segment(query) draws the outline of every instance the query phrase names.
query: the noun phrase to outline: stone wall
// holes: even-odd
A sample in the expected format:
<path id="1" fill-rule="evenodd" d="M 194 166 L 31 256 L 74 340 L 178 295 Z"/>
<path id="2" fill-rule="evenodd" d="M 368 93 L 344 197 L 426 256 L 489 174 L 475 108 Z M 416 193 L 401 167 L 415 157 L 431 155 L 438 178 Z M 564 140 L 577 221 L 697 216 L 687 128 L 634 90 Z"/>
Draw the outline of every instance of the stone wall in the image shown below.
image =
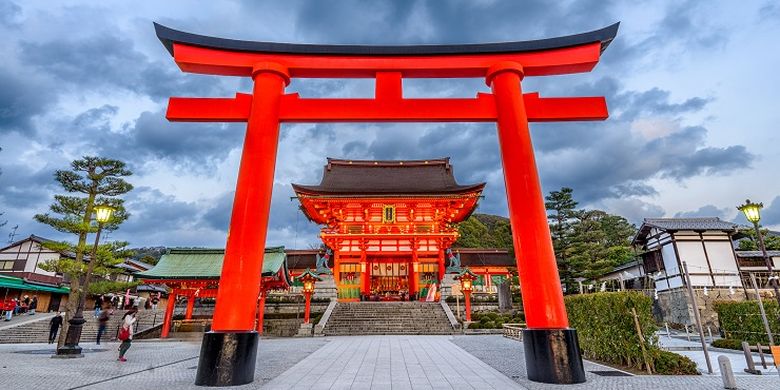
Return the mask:
<path id="1" fill-rule="evenodd" d="M 296 335 L 303 321 L 303 317 L 299 319 L 265 319 L 263 322 L 263 336 L 286 337 L 292 337 Z"/>
<path id="2" fill-rule="evenodd" d="M 658 292 L 658 299 L 654 302 L 653 313 L 657 320 L 661 323 L 667 322 L 671 327 L 680 327 L 686 325 L 695 327 L 695 319 L 693 309 L 687 289 L 683 288 L 678 288 L 673 290 Z M 729 295 L 729 289 L 708 289 L 708 294 L 704 296 L 704 291 L 697 287 L 694 291 L 704 332 L 709 325 L 713 333 L 720 331 L 719 328 L 717 314 L 714 309 L 714 303 L 717 301 L 744 301 L 746 298 L 744 292 L 741 288 L 734 288 L 734 294 Z"/>

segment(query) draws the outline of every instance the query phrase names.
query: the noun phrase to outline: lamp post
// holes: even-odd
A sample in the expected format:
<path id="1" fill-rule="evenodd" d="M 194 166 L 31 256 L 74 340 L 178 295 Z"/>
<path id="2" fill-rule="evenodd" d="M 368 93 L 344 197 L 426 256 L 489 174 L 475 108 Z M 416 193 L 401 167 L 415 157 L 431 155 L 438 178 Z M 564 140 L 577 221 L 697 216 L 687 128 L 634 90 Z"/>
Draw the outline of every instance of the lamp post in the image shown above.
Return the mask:
<path id="1" fill-rule="evenodd" d="M 748 199 L 744 204 L 737 207 L 739 211 L 743 212 L 748 221 L 752 222 L 757 236 L 758 244 L 770 276 L 769 281 L 773 288 L 775 297 L 780 306 L 780 291 L 778 291 L 778 283 L 777 279 L 773 277 L 773 269 L 772 260 L 769 256 L 766 249 L 762 234 L 759 227 L 760 215 L 760 211 L 763 207 L 763 203 L 756 203 L 752 202 Z"/>
<path id="2" fill-rule="evenodd" d="M 467 266 L 454 278 L 459 280 L 461 284 L 461 289 L 464 293 L 465 311 L 466 321 L 471 321 L 471 302 L 470 298 L 473 287 L 473 282 L 478 276 L 471 271 Z"/>
<path id="3" fill-rule="evenodd" d="M 305 298 L 305 304 L 304 323 L 308 325 L 310 318 L 310 313 L 311 297 L 314 291 L 315 281 L 321 281 L 322 279 L 307 268 L 303 273 L 295 278 L 303 283 L 303 291 Z"/>
<path id="4" fill-rule="evenodd" d="M 55 356 L 60 357 L 83 357 L 82 349 L 79 345 L 83 325 L 86 321 L 83 317 L 83 313 L 91 277 L 94 267 L 97 262 L 96 258 L 100 237 L 101 231 L 105 223 L 109 221 L 114 211 L 113 208 L 107 205 L 96 205 L 93 209 L 95 213 L 95 218 L 98 224 L 94 245 L 91 252 L 86 272 L 83 277 L 82 290 L 79 296 L 79 300 L 75 314 L 69 321 L 69 326 L 64 345 L 58 348 Z"/>

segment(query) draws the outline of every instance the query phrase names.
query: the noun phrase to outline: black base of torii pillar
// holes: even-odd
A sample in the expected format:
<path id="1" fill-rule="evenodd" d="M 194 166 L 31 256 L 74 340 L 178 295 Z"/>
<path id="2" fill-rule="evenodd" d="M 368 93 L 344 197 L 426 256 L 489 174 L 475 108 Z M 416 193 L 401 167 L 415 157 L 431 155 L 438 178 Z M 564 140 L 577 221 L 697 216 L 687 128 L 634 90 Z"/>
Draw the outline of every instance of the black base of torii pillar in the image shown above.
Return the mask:
<path id="1" fill-rule="evenodd" d="M 256 331 L 246 332 L 217 332 L 211 331 L 204 334 L 200 353 L 200 357 L 195 382 L 199 386 L 234 386 L 246 384 L 253 382 L 258 348 L 259 335 Z"/>

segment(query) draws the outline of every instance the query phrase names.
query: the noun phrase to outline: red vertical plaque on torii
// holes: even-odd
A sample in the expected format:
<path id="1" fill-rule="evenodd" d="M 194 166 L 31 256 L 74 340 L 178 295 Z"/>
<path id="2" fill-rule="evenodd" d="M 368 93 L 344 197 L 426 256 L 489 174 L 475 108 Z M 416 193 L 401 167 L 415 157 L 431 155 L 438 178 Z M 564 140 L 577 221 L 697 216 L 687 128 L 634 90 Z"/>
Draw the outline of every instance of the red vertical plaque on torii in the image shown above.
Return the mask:
<path id="1" fill-rule="evenodd" d="M 591 71 L 617 33 L 618 23 L 589 33 L 539 40 L 483 44 L 392 46 L 290 44 L 223 39 L 186 33 L 155 24 L 157 35 L 183 72 L 248 77 L 254 80 L 253 94 L 241 94 L 228 98 L 171 98 L 166 117 L 172 121 L 248 122 L 212 330 L 204 338 L 196 380 L 198 385 L 233 385 L 252 382 L 258 335 L 253 331 L 257 305 L 248 304 L 258 296 L 270 205 L 280 122 L 497 122 L 513 238 L 528 329 L 524 332 L 526 361 L 529 379 L 548 383 L 577 383 L 586 381 L 575 331 L 569 327 L 529 131 L 528 122 L 603 120 L 609 116 L 604 97 L 550 98 L 520 91 L 523 77 L 556 75 Z M 285 87 L 295 78 L 372 78 L 376 80 L 375 99 L 300 98 L 297 93 L 285 93 Z M 480 93 L 474 98 L 403 98 L 402 78 L 477 78 L 484 78 L 493 93 Z"/>

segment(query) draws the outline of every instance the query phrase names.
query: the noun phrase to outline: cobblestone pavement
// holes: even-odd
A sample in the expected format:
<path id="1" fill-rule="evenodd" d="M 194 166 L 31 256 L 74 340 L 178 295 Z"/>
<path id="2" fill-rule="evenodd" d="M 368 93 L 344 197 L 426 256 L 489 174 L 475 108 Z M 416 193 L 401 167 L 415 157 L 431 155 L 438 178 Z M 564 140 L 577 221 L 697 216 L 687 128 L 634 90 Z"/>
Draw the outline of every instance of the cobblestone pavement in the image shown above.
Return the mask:
<path id="1" fill-rule="evenodd" d="M 460 348 L 449 342 L 450 336 L 353 336 L 349 337 L 330 337 L 330 343 L 312 354 L 269 383 L 265 388 L 274 390 L 291 389 L 492 389 L 500 390 L 523 389 L 510 379 Z"/>
<path id="2" fill-rule="evenodd" d="M 687 390 L 702 389 L 723 389 L 722 379 L 717 375 L 683 376 L 649 376 L 645 375 L 616 377 L 595 375 L 592 371 L 615 371 L 614 369 L 586 361 L 585 366 L 587 382 L 579 385 L 553 385 L 536 383 L 528 380 L 525 368 L 524 356 L 522 343 L 497 335 L 486 336 L 456 336 L 451 341 L 492 367 L 508 376 L 523 386 L 529 389 L 564 389 L 568 390 L 591 389 L 683 389 Z M 760 376 L 739 376 L 736 379 L 739 389 L 762 390 L 775 390 L 780 389 L 780 377 L 776 376 L 764 375 Z"/>
<path id="3" fill-rule="evenodd" d="M 499 336 L 374 336 L 261 339 L 254 383 L 236 388 L 247 389 L 327 388 L 332 389 L 404 388 L 555 389 L 577 390 L 582 389 L 722 389 L 720 376 L 648 376 L 608 377 L 596 375 L 592 371 L 615 371 L 610 368 L 586 361 L 587 383 L 573 386 L 559 386 L 536 383 L 526 380 L 522 344 Z M 82 345 L 88 350 L 83 359 L 51 359 L 52 346 L 45 344 L 0 344 L 0 389 L 111 389 L 193 389 L 200 342 L 152 341 L 135 341 L 128 354 L 128 363 L 116 362 L 118 343 L 107 343 L 98 347 L 93 344 Z M 780 379 L 776 376 L 742 376 L 737 377 L 738 388 L 754 390 L 780 389 Z"/>
<path id="4" fill-rule="evenodd" d="M 86 352 L 84 358 L 74 359 L 51 359 L 52 346 L 47 344 L 12 344 L 0 345 L 0 389 L 44 389 L 48 390 L 81 388 L 88 389 L 193 389 L 200 345 L 199 341 L 182 342 L 170 341 L 135 341 L 126 356 L 129 361 L 122 363 L 116 362 L 118 343 L 104 343 L 100 352 Z M 262 339 L 260 343 L 254 383 L 236 388 L 258 388 L 326 344 L 326 340 L 319 338 L 290 339 Z M 81 344 L 85 349 L 98 349 L 94 344 Z"/>

